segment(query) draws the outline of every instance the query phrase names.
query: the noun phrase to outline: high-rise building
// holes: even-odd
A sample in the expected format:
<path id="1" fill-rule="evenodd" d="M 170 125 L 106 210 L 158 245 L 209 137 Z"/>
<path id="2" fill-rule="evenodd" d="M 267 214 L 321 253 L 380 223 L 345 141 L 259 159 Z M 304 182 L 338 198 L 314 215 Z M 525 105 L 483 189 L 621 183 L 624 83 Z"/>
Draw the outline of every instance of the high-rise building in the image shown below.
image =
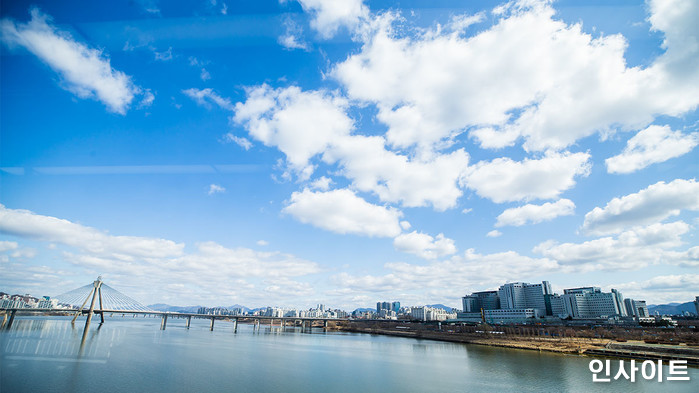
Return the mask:
<path id="1" fill-rule="evenodd" d="M 498 290 L 498 294 L 500 301 L 500 309 L 537 309 L 540 315 L 546 314 L 546 306 L 545 295 L 550 295 L 552 292 L 550 284 L 547 280 L 539 284 L 532 284 L 520 282 L 510 283 L 502 285 Z"/>
<path id="2" fill-rule="evenodd" d="M 487 310 L 491 310 L 500 309 L 500 299 L 497 291 L 483 291 L 479 292 L 475 292 L 470 296 L 476 296 L 478 300 L 478 312 L 481 309 Z"/>
<path id="3" fill-rule="evenodd" d="M 391 310 L 397 314 L 399 313 L 401 307 L 400 302 L 396 301 L 395 301 L 391 303 Z"/>
<path id="4" fill-rule="evenodd" d="M 636 300 L 629 298 L 625 299 L 625 303 L 626 309 L 628 313 L 628 316 L 637 317 L 649 317 L 649 312 L 645 301 L 641 300 Z"/>
<path id="5" fill-rule="evenodd" d="M 696 296 L 695 299 L 694 303 L 697 315 L 699 315 L 699 296 Z"/>
<path id="6" fill-rule="evenodd" d="M 619 292 L 615 290 L 611 293 L 603 293 L 599 287 L 581 287 L 579 288 L 564 289 L 564 295 L 560 295 L 560 301 L 565 309 L 565 314 L 574 318 L 598 318 L 606 316 L 623 316 L 626 312 L 626 307 L 619 303 L 619 299 L 624 297 Z M 555 296 L 550 299 L 553 310 L 554 303 L 558 308 L 559 301 Z"/>
<path id="7" fill-rule="evenodd" d="M 468 313 L 480 312 L 480 303 L 477 295 L 467 295 L 462 298 L 462 306 L 463 312 Z"/>
<path id="8" fill-rule="evenodd" d="M 623 295 L 617 290 L 615 289 L 611 289 L 611 291 L 614 296 L 619 308 L 620 313 L 618 314 L 621 316 L 628 316 L 628 312 L 627 312 L 625 304 Z"/>

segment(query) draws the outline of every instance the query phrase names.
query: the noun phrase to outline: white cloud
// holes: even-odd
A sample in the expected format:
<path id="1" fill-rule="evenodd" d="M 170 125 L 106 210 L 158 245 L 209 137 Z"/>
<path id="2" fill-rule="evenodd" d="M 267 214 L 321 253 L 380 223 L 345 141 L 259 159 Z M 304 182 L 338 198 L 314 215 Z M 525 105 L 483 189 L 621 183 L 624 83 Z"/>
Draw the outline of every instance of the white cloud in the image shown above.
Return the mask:
<path id="1" fill-rule="evenodd" d="M 139 105 L 141 107 L 149 107 L 154 102 L 155 96 L 150 90 L 151 89 L 145 89 L 143 92 L 143 97 Z"/>
<path id="2" fill-rule="evenodd" d="M 439 149 L 467 130 L 485 147 L 511 146 L 521 137 L 528 151 L 562 150 L 584 137 L 597 133 L 605 135 L 618 129 L 632 130 L 647 126 L 658 115 L 677 116 L 694 109 L 699 103 L 698 46 L 689 44 L 698 40 L 696 26 L 689 15 L 697 14 L 695 1 L 665 6 L 653 1 L 651 7 L 653 28 L 665 33 L 667 51 L 646 68 L 626 66 L 625 51 L 628 42 L 620 35 L 602 35 L 595 37 L 584 32 L 580 24 L 569 25 L 554 18 L 556 12 L 549 3 L 507 3 L 493 26 L 467 38 L 458 32 L 462 20 L 470 22 L 469 16 L 456 17 L 451 28 L 437 28 L 414 36 L 403 33 L 406 29 L 394 28 L 400 19 L 390 13 L 376 16 L 360 52 L 352 55 L 333 69 L 331 75 L 344 84 L 351 98 L 377 104 L 379 120 L 388 126 L 387 140 L 390 145 L 402 148 L 417 146 L 422 150 Z M 671 10 L 682 9 L 682 13 Z"/>
<path id="3" fill-rule="evenodd" d="M 276 147 L 284 153 L 290 166 L 305 178 L 311 175 L 313 168 L 308 163 L 312 157 L 325 151 L 334 140 L 349 133 L 353 128 L 353 122 L 345 113 L 347 101 L 324 91 L 302 91 L 297 87 L 273 89 L 266 85 L 247 89 L 247 100 L 243 103 L 236 103 L 233 120 L 247 129 L 251 136 L 269 146 Z"/>
<path id="4" fill-rule="evenodd" d="M 426 159 L 412 158 L 386 150 L 384 138 L 379 136 L 349 136 L 334 140 L 330 148 L 322 157 L 326 163 L 340 162 L 341 174 L 353 181 L 353 186 L 362 191 L 375 193 L 384 202 L 400 203 L 407 207 L 419 207 L 432 205 L 436 210 L 442 211 L 455 206 L 462 192 L 458 185 L 458 180 L 466 170 L 470 158 L 462 148 L 447 154 L 437 155 Z"/>
<path id="5" fill-rule="evenodd" d="M 608 202 L 604 208 L 596 207 L 586 215 L 582 227 L 584 233 L 598 235 L 617 233 L 629 227 L 648 224 L 661 221 L 671 216 L 678 216 L 682 210 L 699 210 L 699 184 L 694 180 L 677 179 L 669 183 L 661 182 L 651 185 L 637 193 L 627 195 L 620 198 L 615 198 Z"/>
<path id="6" fill-rule="evenodd" d="M 570 199 L 562 199 L 553 203 L 546 203 L 539 205 L 528 204 L 520 207 L 507 209 L 497 217 L 496 227 L 508 226 L 521 226 L 530 223 L 536 224 L 545 221 L 550 221 L 557 217 L 562 216 L 570 215 L 574 214 L 575 205 Z"/>
<path id="7" fill-rule="evenodd" d="M 466 208 L 462 210 L 463 215 L 464 214 L 467 214 L 471 212 L 472 211 L 474 210 L 471 208 Z"/>
<path id="8" fill-rule="evenodd" d="M 502 232 L 501 232 L 497 230 L 492 230 L 486 234 L 487 237 L 491 237 L 494 238 L 498 237 L 502 235 Z"/>
<path id="9" fill-rule="evenodd" d="M 408 230 L 413 226 L 407 221 L 400 221 L 400 225 L 403 230 Z"/>
<path id="10" fill-rule="evenodd" d="M 285 33 L 281 36 L 278 39 L 279 44 L 289 50 L 298 49 L 308 50 L 308 44 L 304 42 L 302 34 L 304 30 L 290 17 L 286 17 L 283 23 L 285 29 Z"/>
<path id="11" fill-rule="evenodd" d="M 259 240 L 255 243 L 260 246 L 265 246 L 269 245 L 269 242 L 265 240 Z"/>
<path id="12" fill-rule="evenodd" d="M 200 105 L 205 107 L 209 107 L 211 102 L 215 104 L 223 109 L 227 110 L 232 111 L 234 108 L 229 99 L 222 97 L 216 93 L 210 88 L 203 89 L 189 88 L 191 89 L 182 90 L 182 93 L 194 100 Z"/>
<path id="13" fill-rule="evenodd" d="M 325 192 L 314 192 L 307 189 L 301 192 L 294 192 L 288 204 L 282 211 L 293 216 L 300 221 L 330 231 L 342 234 L 356 234 L 368 236 L 387 237 L 396 237 L 402 232 L 398 221 L 403 214 L 396 209 L 370 204 L 348 189 L 341 189 Z"/>
<path id="14" fill-rule="evenodd" d="M 211 195 L 219 193 L 223 193 L 227 190 L 225 188 L 219 185 L 215 184 L 212 184 L 209 186 L 208 195 Z"/>
<path id="15" fill-rule="evenodd" d="M 399 235 L 394 240 L 394 247 L 399 251 L 413 254 L 425 259 L 433 259 L 454 254 L 457 250 L 453 240 L 446 237 L 441 233 L 435 237 L 415 231 L 408 233 Z"/>
<path id="16" fill-rule="evenodd" d="M 620 234 L 616 237 L 604 237 L 580 243 L 567 243 L 559 244 L 554 241 L 543 242 L 534 248 L 534 252 L 555 260 L 563 266 L 570 266 L 581 271 L 608 270 L 632 270 L 659 263 L 684 266 L 699 266 L 699 254 L 697 247 L 684 251 L 673 251 L 673 249 L 683 244 L 680 237 L 689 231 L 689 225 L 681 221 L 664 224 L 655 224 L 645 227 L 638 227 Z"/>
<path id="17" fill-rule="evenodd" d="M 167 240 L 153 238 L 126 236 L 115 236 L 107 234 L 96 229 L 49 216 L 38 215 L 30 211 L 24 210 L 9 209 L 4 206 L 0 205 L 0 232 L 11 235 L 65 244 L 92 253 L 102 255 L 113 255 L 130 260 L 149 257 L 157 258 L 177 256 L 182 254 L 184 245 Z"/>
<path id="18" fill-rule="evenodd" d="M 333 184 L 333 180 L 327 177 L 323 176 L 311 182 L 311 188 L 314 189 L 323 191 L 327 191 L 330 187 L 331 184 Z"/>
<path id="19" fill-rule="evenodd" d="M 63 87 L 81 98 L 95 98 L 105 104 L 110 111 L 121 114 L 125 114 L 134 97 L 141 92 L 141 88 L 133 84 L 130 77 L 120 71 L 113 69 L 110 63 L 110 59 L 102 51 L 90 48 L 85 44 L 75 41 L 67 32 L 61 31 L 49 24 L 51 18 L 34 8 L 30 10 L 32 19 L 25 24 L 17 23 L 9 19 L 3 19 L 1 23 L 3 41 L 10 46 L 18 45 L 23 47 L 47 64 L 62 77 Z"/>
<path id="20" fill-rule="evenodd" d="M 166 51 L 160 52 L 154 50 L 154 52 L 155 60 L 164 61 L 168 61 L 173 59 L 172 48 L 173 47 L 169 47 Z"/>
<path id="21" fill-rule="evenodd" d="M 635 281 L 610 285 L 609 287 L 618 289 L 623 292 L 625 297 L 640 300 L 645 300 L 650 304 L 657 303 L 678 302 L 691 301 L 696 295 L 696 288 L 699 288 L 699 274 L 683 274 L 681 275 L 671 275 L 657 276 L 650 279 L 639 282 Z"/>
<path id="22" fill-rule="evenodd" d="M 477 24 L 485 20 L 486 16 L 485 12 L 479 12 L 479 13 L 472 15 L 465 14 L 453 16 L 448 26 L 450 28 L 455 31 L 459 32 L 465 30 L 472 25 Z"/>
<path id="23" fill-rule="evenodd" d="M 200 79 L 203 81 L 207 81 L 211 79 L 211 76 L 209 72 L 204 68 L 202 68 L 200 74 Z"/>
<path id="24" fill-rule="evenodd" d="M 224 141 L 229 142 L 234 142 L 245 150 L 249 150 L 253 146 L 251 142 L 246 138 L 237 136 L 231 133 L 227 133 L 224 137 Z"/>
<path id="25" fill-rule="evenodd" d="M 470 167 L 464 178 L 464 182 L 469 188 L 474 189 L 479 196 L 490 199 L 497 203 L 512 201 L 539 199 L 555 199 L 564 191 L 575 185 L 574 176 L 587 176 L 590 170 L 589 153 L 553 153 L 549 152 L 542 159 L 526 159 L 518 163 L 508 158 L 498 158 L 488 162 L 482 161 Z"/>
<path id="26" fill-rule="evenodd" d="M 284 153 L 291 168 L 297 172 L 302 181 L 306 179 L 316 170 L 310 159 L 322 154 L 322 160 L 329 165 L 337 164 L 341 169 L 336 173 L 351 179 L 353 188 L 361 191 L 374 193 L 384 202 L 399 203 L 407 207 L 433 206 L 437 210 L 442 211 L 455 206 L 458 198 L 463 194 L 458 182 L 466 170 L 469 157 L 463 148 L 447 154 L 434 154 L 417 157 L 411 157 L 387 150 L 384 137 L 378 136 L 351 135 L 355 123 L 346 115 L 347 101 L 325 91 L 302 91 L 296 87 L 273 89 L 266 85 L 248 89 L 245 103 L 236 103 L 234 121 L 244 126 L 252 137 L 268 146 L 274 146 Z"/>
<path id="27" fill-rule="evenodd" d="M 341 26 L 345 26 L 351 31 L 359 25 L 361 21 L 367 17 L 369 12 L 368 8 L 363 4 L 363 0 L 344 0 L 340 1 L 330 0 L 298 0 L 304 10 L 312 15 L 311 25 L 322 37 L 327 39 L 333 37 Z"/>
<path id="28" fill-rule="evenodd" d="M 434 261 L 426 265 L 420 265 L 405 263 L 388 263 L 384 265 L 388 272 L 383 275 L 367 275 L 361 276 L 341 273 L 331 278 L 337 288 L 346 290 L 344 296 L 360 296 L 379 292 L 404 293 L 406 299 L 416 296 L 425 301 L 434 302 L 445 297 L 460 305 L 460 297 L 469 292 L 491 288 L 496 288 L 504 282 L 523 280 L 529 277 L 560 271 L 560 267 L 555 261 L 545 258 L 532 258 L 510 251 L 485 255 L 476 253 L 472 248 L 463 254 L 454 256 L 446 260 Z M 448 293 L 453 293 L 452 297 L 444 295 Z M 415 304 L 419 304 L 416 297 Z"/>
<path id="29" fill-rule="evenodd" d="M 0 241 L 0 252 L 4 252 L 10 250 L 15 250 L 19 247 L 17 242 L 9 241 Z"/>
<path id="30" fill-rule="evenodd" d="M 635 172 L 652 164 L 666 161 L 672 158 L 678 157 L 687 153 L 699 144 L 699 132 L 695 132 L 684 136 L 681 131 L 672 131 L 669 126 L 662 126 L 652 125 L 642 130 L 628 140 L 624 151 L 620 154 L 609 158 L 605 160 L 608 173 L 618 173 L 622 174 Z"/>
<path id="31" fill-rule="evenodd" d="M 62 259 L 71 265 L 70 269 L 58 270 L 54 267 L 35 265 L 42 262 L 35 257 L 35 250 L 22 248 L 18 242 L 0 241 L 0 247 L 7 248 L 13 258 L 32 258 L 33 260 L 13 263 L 0 257 L 3 267 L 3 283 L 10 283 L 19 289 L 28 286 L 43 288 L 50 284 L 54 290 L 69 290 L 86 283 L 71 282 L 70 278 L 103 274 L 108 283 L 117 288 L 124 287 L 129 288 L 128 295 L 137 299 L 141 297 L 153 301 L 166 301 L 179 302 L 183 299 L 210 305 L 213 300 L 220 305 L 220 301 L 275 301 L 273 295 L 259 295 L 259 288 L 268 280 L 278 286 L 277 291 L 288 292 L 294 288 L 308 283 L 291 282 L 290 278 L 307 276 L 322 271 L 318 264 L 279 252 L 263 252 L 241 247 L 229 248 L 213 242 L 198 243 L 194 252 L 184 252 L 184 245 L 167 240 L 132 236 L 113 236 L 99 230 L 54 217 L 39 215 L 29 211 L 8 209 L 0 205 L 0 233 L 12 236 L 60 244 L 74 248 L 78 252 L 68 251 L 55 255 L 53 264 Z M 290 296 L 284 301 L 313 303 L 298 294 L 294 296 L 292 291 Z"/>

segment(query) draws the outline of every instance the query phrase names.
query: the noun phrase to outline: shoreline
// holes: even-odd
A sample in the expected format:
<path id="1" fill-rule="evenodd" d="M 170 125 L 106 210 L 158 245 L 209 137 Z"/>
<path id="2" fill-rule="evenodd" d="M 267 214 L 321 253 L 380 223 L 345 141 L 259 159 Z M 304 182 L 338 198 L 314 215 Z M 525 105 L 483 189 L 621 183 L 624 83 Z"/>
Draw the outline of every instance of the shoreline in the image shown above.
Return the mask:
<path id="1" fill-rule="evenodd" d="M 599 357 L 644 360 L 661 360 L 665 361 L 676 360 L 686 361 L 688 366 L 699 367 L 699 348 L 682 345 L 647 344 L 642 342 L 617 342 L 612 339 L 592 339 L 570 338 L 555 339 L 543 338 L 509 337 L 486 337 L 460 333 L 458 334 L 436 331 L 401 331 L 371 328 L 360 328 L 336 326 L 336 330 L 349 332 L 371 334 L 467 344 L 474 344 L 486 346 L 548 352 L 581 356 Z"/>

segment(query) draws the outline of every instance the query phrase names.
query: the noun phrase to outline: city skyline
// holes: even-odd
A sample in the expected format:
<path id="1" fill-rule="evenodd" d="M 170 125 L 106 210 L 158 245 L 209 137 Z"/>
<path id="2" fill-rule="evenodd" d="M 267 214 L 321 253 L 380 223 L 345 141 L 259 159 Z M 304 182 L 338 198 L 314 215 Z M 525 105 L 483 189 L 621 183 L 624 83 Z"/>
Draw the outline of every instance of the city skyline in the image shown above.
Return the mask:
<path id="1" fill-rule="evenodd" d="M 693 299 L 699 286 L 699 184 L 696 179 L 699 169 L 699 57 L 696 1 L 612 1 L 598 6 L 582 1 L 458 1 L 415 2 L 298 0 L 167 2 L 145 1 L 113 3 L 22 1 L 2 5 L 0 56 L 0 287 L 8 291 L 54 288 L 59 294 L 100 276 L 136 299 L 176 305 L 189 298 L 193 305 L 264 304 L 307 306 L 323 303 L 346 309 L 369 306 L 385 298 L 408 304 L 458 304 L 467 293 L 497 289 L 504 282 L 552 282 L 552 290 L 593 285 L 654 304 Z"/>

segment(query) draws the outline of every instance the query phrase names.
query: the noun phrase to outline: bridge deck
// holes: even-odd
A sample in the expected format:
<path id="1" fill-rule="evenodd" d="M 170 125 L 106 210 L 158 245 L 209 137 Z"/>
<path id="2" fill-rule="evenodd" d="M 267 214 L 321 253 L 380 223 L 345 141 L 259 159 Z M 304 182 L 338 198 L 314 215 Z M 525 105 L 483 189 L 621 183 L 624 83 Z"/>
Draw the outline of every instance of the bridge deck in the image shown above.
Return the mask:
<path id="1" fill-rule="evenodd" d="M 220 315 L 159 311 L 129 310 L 124 310 L 94 309 L 93 314 L 128 314 L 151 315 L 166 315 L 169 317 L 190 317 L 210 319 L 253 319 L 268 320 L 272 319 L 276 320 L 299 321 L 321 321 L 348 320 L 348 318 L 307 317 L 278 317 L 266 316 L 244 315 Z M 49 313 L 60 312 L 74 314 L 80 310 L 74 309 L 48 309 L 26 308 L 0 308 L 0 312 L 38 312 Z M 82 309 L 82 314 L 88 314 L 90 309 Z"/>

